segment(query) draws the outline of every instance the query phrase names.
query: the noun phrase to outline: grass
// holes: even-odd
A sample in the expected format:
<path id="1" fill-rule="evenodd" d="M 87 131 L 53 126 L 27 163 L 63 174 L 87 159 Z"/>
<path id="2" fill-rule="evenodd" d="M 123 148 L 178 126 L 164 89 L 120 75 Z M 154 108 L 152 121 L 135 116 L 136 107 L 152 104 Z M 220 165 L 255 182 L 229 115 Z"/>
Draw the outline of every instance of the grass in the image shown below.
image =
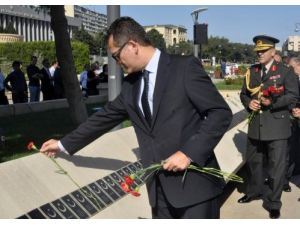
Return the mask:
<path id="1" fill-rule="evenodd" d="M 222 82 L 215 83 L 215 87 L 216 86 L 218 90 L 241 90 L 242 86 L 241 84 L 225 84 L 225 82 L 224 81 L 220 81 Z"/>
<path id="2" fill-rule="evenodd" d="M 4 129 L 6 140 L 4 149 L 0 145 L 0 163 L 3 162 L 16 159 L 25 156 L 29 155 L 34 153 L 28 151 L 26 147 L 30 141 L 34 141 L 38 148 L 45 141 L 51 138 L 59 139 L 77 127 L 73 124 L 69 115 L 68 109 L 57 109 L 44 112 L 30 113 L 16 116 L 2 117 L 0 121 L 0 127 Z M 91 104 L 86 107 L 90 116 L 93 112 L 93 107 L 99 107 L 99 104 Z M 126 121 L 123 126 L 129 126 L 131 125 L 130 121 Z"/>

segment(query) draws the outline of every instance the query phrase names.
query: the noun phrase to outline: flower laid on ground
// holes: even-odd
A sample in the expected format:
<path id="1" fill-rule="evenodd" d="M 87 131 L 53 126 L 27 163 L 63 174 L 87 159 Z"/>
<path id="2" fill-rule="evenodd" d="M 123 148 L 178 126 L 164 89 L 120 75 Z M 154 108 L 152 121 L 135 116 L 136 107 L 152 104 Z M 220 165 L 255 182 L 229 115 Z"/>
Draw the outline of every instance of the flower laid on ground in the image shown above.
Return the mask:
<path id="1" fill-rule="evenodd" d="M 82 188 L 67 172 L 55 159 L 54 157 L 46 157 L 49 158 L 59 169 L 59 171 L 56 171 L 61 174 L 65 174 L 71 181 L 73 184 L 77 186 L 82 193 L 84 195 L 91 200 L 97 205 L 98 209 L 101 209 L 101 207 L 98 201 L 92 193 L 89 193 L 83 189 Z M 39 152 L 39 149 L 35 146 L 34 142 L 29 142 L 28 146 L 27 144 L 27 149 L 30 151 L 35 151 Z"/>
<path id="2" fill-rule="evenodd" d="M 135 187 L 132 187 L 135 185 L 133 185 L 136 179 L 143 180 L 145 183 L 154 173 L 158 173 L 158 172 L 163 169 L 163 164 L 164 162 L 161 163 L 153 164 L 148 167 L 138 171 L 136 173 L 132 174 L 129 176 L 124 176 L 123 179 L 124 181 L 120 184 L 123 191 L 137 197 L 140 196 L 139 189 L 142 184 Z M 243 179 L 240 177 L 234 174 L 225 172 L 221 170 L 213 168 L 205 167 L 199 167 L 191 164 L 188 167 L 184 172 L 183 179 L 182 177 L 182 182 L 184 182 L 185 177 L 188 170 L 192 170 L 211 175 L 220 178 L 232 181 L 243 183 Z"/>

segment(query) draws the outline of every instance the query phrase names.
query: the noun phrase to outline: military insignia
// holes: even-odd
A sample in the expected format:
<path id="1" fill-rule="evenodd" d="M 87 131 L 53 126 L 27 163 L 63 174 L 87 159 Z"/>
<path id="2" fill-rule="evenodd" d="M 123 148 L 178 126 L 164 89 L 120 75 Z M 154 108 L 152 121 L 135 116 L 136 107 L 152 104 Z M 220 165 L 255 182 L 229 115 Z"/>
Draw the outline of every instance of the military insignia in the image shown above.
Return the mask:
<path id="1" fill-rule="evenodd" d="M 262 40 L 257 40 L 256 45 L 258 45 L 258 46 L 263 44 Z"/>
<path id="2" fill-rule="evenodd" d="M 275 72 L 277 70 L 277 66 L 276 65 L 272 65 L 271 71 Z"/>
<path id="3" fill-rule="evenodd" d="M 280 78 L 282 76 L 279 74 L 277 75 L 272 76 L 268 79 L 272 80 L 275 80 Z"/>

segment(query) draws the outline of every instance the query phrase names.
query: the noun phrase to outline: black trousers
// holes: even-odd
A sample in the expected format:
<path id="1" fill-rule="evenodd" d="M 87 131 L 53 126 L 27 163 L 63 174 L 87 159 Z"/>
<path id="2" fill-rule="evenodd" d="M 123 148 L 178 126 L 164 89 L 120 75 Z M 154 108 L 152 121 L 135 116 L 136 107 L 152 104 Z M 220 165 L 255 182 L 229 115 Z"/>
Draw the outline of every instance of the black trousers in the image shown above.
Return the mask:
<path id="1" fill-rule="evenodd" d="M 251 197 L 260 196 L 261 194 L 263 201 L 263 207 L 268 210 L 275 209 L 280 209 L 282 205 L 281 198 L 282 191 L 283 185 L 285 181 L 287 164 L 288 145 L 287 140 L 281 140 L 263 141 L 248 139 L 247 148 L 247 163 L 249 175 L 247 182 L 247 187 L 246 194 Z M 266 190 L 264 183 L 265 173 L 268 176 L 270 181 Z M 264 156 L 267 156 L 267 166 L 265 166 L 266 171 L 264 171 L 264 160 Z"/>
<path id="2" fill-rule="evenodd" d="M 157 184 L 157 202 L 156 206 L 152 208 L 152 218 L 155 219 L 220 219 L 220 205 L 219 198 L 217 197 L 198 204 L 193 205 L 181 208 L 176 208 L 171 205 L 167 200 L 159 183 L 160 182 L 156 182 Z"/>
<path id="3" fill-rule="evenodd" d="M 298 118 L 297 120 L 293 121 L 292 126 L 292 135 L 289 140 L 289 157 L 288 164 L 287 179 L 289 180 L 292 176 L 293 175 L 299 175 L 300 173 L 300 122 Z"/>

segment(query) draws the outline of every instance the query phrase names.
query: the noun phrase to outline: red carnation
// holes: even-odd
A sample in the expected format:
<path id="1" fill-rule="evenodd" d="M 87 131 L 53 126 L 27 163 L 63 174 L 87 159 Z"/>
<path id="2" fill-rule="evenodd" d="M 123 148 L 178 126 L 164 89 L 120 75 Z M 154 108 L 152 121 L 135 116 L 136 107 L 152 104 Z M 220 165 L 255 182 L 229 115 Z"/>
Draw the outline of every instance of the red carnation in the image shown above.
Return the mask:
<path id="1" fill-rule="evenodd" d="M 127 185 L 130 186 L 133 184 L 134 180 L 129 176 L 124 176 L 124 180 Z"/>
<path id="2" fill-rule="evenodd" d="M 139 192 L 135 191 L 131 191 L 130 194 L 136 197 L 139 197 L 141 194 Z"/>
<path id="3" fill-rule="evenodd" d="M 124 182 L 122 182 L 121 185 L 122 190 L 127 193 L 130 193 L 131 191 L 130 186 Z"/>
<path id="4" fill-rule="evenodd" d="M 37 150 L 36 146 L 35 146 L 34 142 L 29 142 L 28 146 L 27 144 L 27 149 L 31 151 L 32 150 Z"/>

